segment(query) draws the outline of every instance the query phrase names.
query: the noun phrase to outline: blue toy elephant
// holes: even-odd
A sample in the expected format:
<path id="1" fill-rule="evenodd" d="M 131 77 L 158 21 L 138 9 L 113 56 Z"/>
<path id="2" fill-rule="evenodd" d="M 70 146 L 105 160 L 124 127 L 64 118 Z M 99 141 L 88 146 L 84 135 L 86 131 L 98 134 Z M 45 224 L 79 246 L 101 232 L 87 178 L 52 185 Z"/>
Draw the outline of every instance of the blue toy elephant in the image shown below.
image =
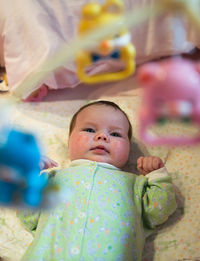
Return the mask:
<path id="1" fill-rule="evenodd" d="M 15 205 L 17 201 L 22 201 L 22 205 L 24 204 L 33 207 L 37 207 L 41 204 L 42 200 L 42 193 L 43 189 L 47 186 L 48 178 L 47 174 L 40 175 L 39 163 L 41 156 L 39 148 L 35 138 L 32 134 L 26 133 L 13 129 L 9 131 L 3 128 L 0 135 L 0 204 L 6 205 Z"/>

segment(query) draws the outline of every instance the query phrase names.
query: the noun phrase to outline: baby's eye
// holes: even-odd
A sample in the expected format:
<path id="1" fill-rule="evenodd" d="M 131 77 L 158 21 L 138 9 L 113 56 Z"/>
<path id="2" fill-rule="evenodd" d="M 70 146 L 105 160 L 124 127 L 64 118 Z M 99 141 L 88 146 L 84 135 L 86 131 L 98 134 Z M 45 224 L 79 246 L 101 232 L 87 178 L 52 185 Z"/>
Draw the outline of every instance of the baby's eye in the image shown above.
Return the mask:
<path id="1" fill-rule="evenodd" d="M 121 134 L 117 132 L 113 132 L 109 135 L 116 137 L 121 137 Z"/>
<path id="2" fill-rule="evenodd" d="M 94 129 L 90 128 L 87 128 L 83 129 L 83 131 L 88 132 L 94 133 L 96 131 Z"/>

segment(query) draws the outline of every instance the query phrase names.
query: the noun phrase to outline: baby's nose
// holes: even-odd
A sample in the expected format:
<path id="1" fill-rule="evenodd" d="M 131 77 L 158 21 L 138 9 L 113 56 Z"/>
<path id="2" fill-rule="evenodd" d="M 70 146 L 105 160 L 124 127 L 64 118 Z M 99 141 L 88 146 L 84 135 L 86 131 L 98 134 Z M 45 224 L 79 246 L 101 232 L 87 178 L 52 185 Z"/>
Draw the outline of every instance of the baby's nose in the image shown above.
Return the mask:
<path id="1" fill-rule="evenodd" d="M 98 133 L 96 137 L 97 140 L 100 140 L 109 141 L 109 138 L 107 134 L 103 132 L 99 133 Z"/>

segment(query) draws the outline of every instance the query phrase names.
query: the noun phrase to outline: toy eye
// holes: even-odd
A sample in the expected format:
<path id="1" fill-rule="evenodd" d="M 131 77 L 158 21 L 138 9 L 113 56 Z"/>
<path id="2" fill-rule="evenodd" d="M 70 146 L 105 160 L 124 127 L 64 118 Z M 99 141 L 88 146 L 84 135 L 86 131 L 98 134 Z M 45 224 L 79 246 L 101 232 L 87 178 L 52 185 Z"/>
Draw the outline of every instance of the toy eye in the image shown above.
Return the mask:
<path id="1" fill-rule="evenodd" d="M 109 5 L 111 6 L 108 6 L 106 11 L 110 13 L 118 13 L 120 10 L 118 6 L 114 5 Z"/>
<path id="2" fill-rule="evenodd" d="M 195 103 L 194 99 L 189 99 L 188 102 L 190 104 L 193 106 L 195 105 Z"/>
<path id="3" fill-rule="evenodd" d="M 119 38 L 120 36 L 120 34 L 116 34 L 115 36 L 114 34 L 114 38 Z"/>
<path id="4" fill-rule="evenodd" d="M 154 104 L 156 107 L 160 107 L 159 108 L 163 106 L 164 102 L 162 100 L 158 99 L 154 101 Z"/>
<path id="5" fill-rule="evenodd" d="M 124 11 L 124 7 L 123 3 L 119 2 L 120 1 L 116 2 L 116 0 L 109 0 L 108 3 L 105 4 L 103 8 L 104 10 L 105 11 L 109 13 L 116 14 L 116 15 L 120 14 Z"/>
<path id="6" fill-rule="evenodd" d="M 33 136 L 28 134 L 25 134 L 27 135 L 23 135 L 25 136 L 23 137 L 25 142 L 28 143 L 32 143 L 34 140 Z"/>
<path id="7" fill-rule="evenodd" d="M 87 128 L 82 131 L 93 133 L 95 132 L 94 129 L 90 128 Z"/>

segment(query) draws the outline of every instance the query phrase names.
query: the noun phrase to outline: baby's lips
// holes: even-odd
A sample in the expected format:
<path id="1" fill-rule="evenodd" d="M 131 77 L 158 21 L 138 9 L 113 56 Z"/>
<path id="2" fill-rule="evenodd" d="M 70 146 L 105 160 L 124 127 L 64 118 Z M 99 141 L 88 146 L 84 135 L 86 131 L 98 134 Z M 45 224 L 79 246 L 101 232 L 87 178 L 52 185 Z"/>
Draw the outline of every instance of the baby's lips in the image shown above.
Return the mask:
<path id="1" fill-rule="evenodd" d="M 92 149 L 92 150 L 99 149 L 105 150 L 108 154 L 109 152 L 104 146 L 100 145 L 98 146 L 97 146 L 93 148 Z"/>

